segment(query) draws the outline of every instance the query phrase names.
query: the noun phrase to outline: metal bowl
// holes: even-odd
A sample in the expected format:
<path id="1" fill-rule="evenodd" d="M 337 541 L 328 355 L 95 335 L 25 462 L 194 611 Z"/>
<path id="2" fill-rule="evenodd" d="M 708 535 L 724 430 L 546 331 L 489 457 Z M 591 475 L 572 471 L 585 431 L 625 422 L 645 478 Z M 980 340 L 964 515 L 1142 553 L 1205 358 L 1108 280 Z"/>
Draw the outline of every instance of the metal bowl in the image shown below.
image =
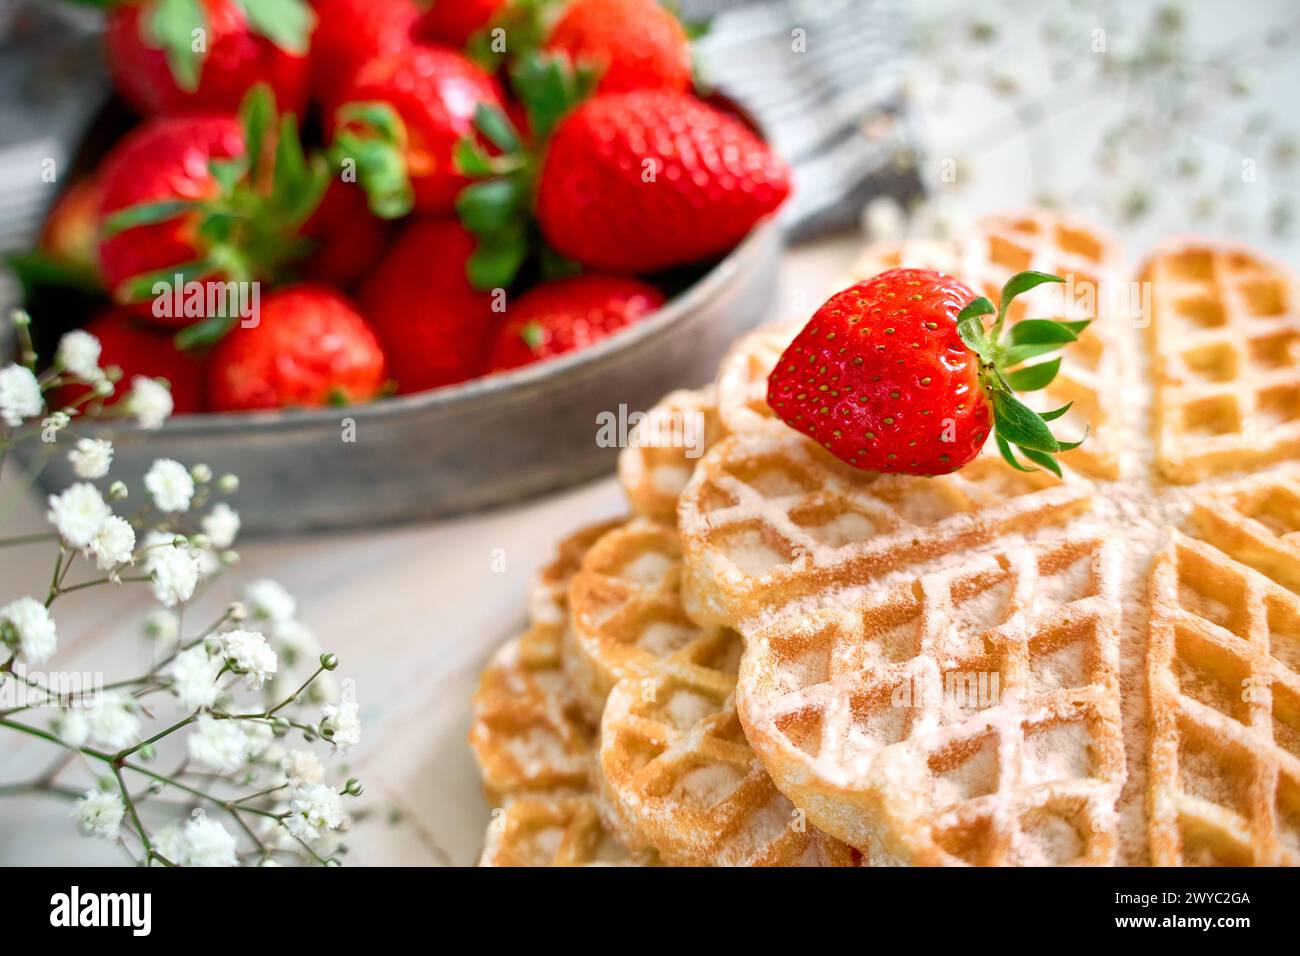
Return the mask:
<path id="1" fill-rule="evenodd" d="M 432 391 L 349 407 L 245 414 L 208 414 L 177 417 L 155 432 L 124 424 L 81 426 L 80 432 L 113 440 L 116 448 L 113 475 L 136 487 L 153 461 L 163 457 L 209 465 L 217 475 L 231 471 L 241 478 L 239 508 L 244 529 L 257 534 L 375 525 L 457 514 L 520 500 L 610 471 L 618 449 L 598 444 L 598 414 L 647 409 L 667 391 L 710 381 L 727 344 L 760 320 L 773 301 L 782 238 L 771 220 L 761 223 L 736 249 L 652 316 L 590 348 L 526 368 Z M 49 447 L 30 441 L 16 447 L 15 455 L 32 471 L 43 465 L 37 481 L 47 489 L 61 489 L 76 480 L 65 455 L 49 455 Z M 0 352 L 13 352 L 10 342 L 0 344 Z"/>

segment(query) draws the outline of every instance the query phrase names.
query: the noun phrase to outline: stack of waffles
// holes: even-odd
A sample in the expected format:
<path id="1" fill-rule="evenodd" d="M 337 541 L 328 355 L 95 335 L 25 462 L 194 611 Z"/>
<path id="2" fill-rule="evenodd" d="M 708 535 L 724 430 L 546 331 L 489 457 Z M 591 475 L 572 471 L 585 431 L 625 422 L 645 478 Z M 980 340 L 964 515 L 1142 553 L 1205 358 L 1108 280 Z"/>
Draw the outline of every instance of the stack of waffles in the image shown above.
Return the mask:
<path id="1" fill-rule="evenodd" d="M 943 270 L 993 299 L 1010 274 L 1035 268 L 1067 279 L 1019 298 L 1010 318 L 1095 319 L 1041 401 L 1074 404 L 1061 432 L 1088 440 L 1061 457 L 1064 477 L 1010 470 L 994 453 L 938 479 L 855 471 L 773 417 L 765 401 L 767 376 L 796 329 L 761 329 L 738 342 L 708 389 L 669 394 L 635 432 L 618 470 L 634 516 L 573 535 L 535 582 L 529 631 L 501 648 L 480 679 L 471 740 L 494 809 L 484 864 L 783 865 L 1276 865 L 1300 863 L 1300 301 L 1287 270 L 1248 249 L 1191 238 L 1157 248 L 1131 277 L 1114 242 L 1089 223 L 1035 211 L 987 218 L 960 240 L 870 247 L 849 282 L 901 265 Z M 687 447 L 657 439 L 686 433 L 700 439 Z"/>

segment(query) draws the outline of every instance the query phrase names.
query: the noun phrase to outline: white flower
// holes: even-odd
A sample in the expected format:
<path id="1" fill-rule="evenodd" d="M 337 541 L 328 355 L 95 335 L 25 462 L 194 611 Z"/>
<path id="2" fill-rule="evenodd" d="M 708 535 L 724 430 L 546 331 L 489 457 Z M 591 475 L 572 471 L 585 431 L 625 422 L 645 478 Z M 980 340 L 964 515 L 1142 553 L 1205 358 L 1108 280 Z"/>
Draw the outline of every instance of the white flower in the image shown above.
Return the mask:
<path id="1" fill-rule="evenodd" d="M 339 747 L 345 749 L 355 746 L 360 743 L 360 722 L 358 714 L 358 704 L 354 701 L 348 700 L 336 705 L 325 705 L 322 709 L 321 728 L 332 732 L 326 738 Z"/>
<path id="2" fill-rule="evenodd" d="M 262 757 L 267 754 L 275 743 L 274 733 L 270 724 L 265 722 L 255 720 L 241 721 L 245 734 L 247 755 L 250 760 Z"/>
<path id="3" fill-rule="evenodd" d="M 83 330 L 74 330 L 63 335 L 59 342 L 56 355 L 56 362 L 69 372 L 86 381 L 96 381 L 103 377 L 103 372 L 99 366 L 101 354 L 101 344 L 95 336 Z"/>
<path id="4" fill-rule="evenodd" d="M 201 562 L 199 552 L 187 545 L 177 547 L 173 544 L 176 536 L 163 532 L 152 532 L 145 538 L 144 569 L 152 577 L 155 596 L 160 603 L 169 608 L 189 600 L 192 596 L 199 579 Z"/>
<path id="5" fill-rule="evenodd" d="M 232 545 L 240 529 L 241 524 L 239 514 L 224 502 L 218 502 L 202 520 L 202 527 L 215 549 L 226 549 Z"/>
<path id="6" fill-rule="evenodd" d="M 42 423 L 46 427 L 51 428 L 56 432 L 63 430 L 70 424 L 71 418 L 69 414 L 60 410 L 51 413 Z"/>
<path id="7" fill-rule="evenodd" d="M 155 608 L 148 613 L 143 620 L 142 627 L 145 635 L 157 641 L 161 647 L 167 648 L 178 641 L 180 632 L 180 619 L 176 613 L 162 608 Z"/>
<path id="8" fill-rule="evenodd" d="M 112 513 L 98 489 L 87 483 L 76 483 L 58 495 L 49 497 L 49 511 L 46 518 L 54 525 L 65 542 L 74 548 L 83 549 L 89 546 Z"/>
<path id="9" fill-rule="evenodd" d="M 195 483 L 189 471 L 179 462 L 169 459 L 160 459 L 155 461 L 145 476 L 144 483 L 159 510 L 169 513 L 182 513 L 189 509 L 195 490 Z"/>
<path id="10" fill-rule="evenodd" d="M 246 585 L 243 592 L 244 600 L 255 617 L 277 623 L 293 620 L 297 610 L 296 599 L 278 582 L 268 579 L 259 579 Z"/>
<path id="11" fill-rule="evenodd" d="M 90 789 L 75 804 L 72 814 L 84 834 L 109 840 L 116 840 L 125 811 L 121 798 L 116 794 Z"/>
<path id="12" fill-rule="evenodd" d="M 201 816 L 191 820 L 186 826 L 183 837 L 185 851 L 182 864 L 193 867 L 232 867 L 238 865 L 236 854 L 236 840 L 220 823 L 205 816 Z"/>
<path id="13" fill-rule="evenodd" d="M 141 723 L 135 712 L 135 703 L 117 693 L 110 692 L 99 696 L 86 712 L 90 739 L 111 751 L 123 749 L 135 743 L 139 738 Z"/>
<path id="14" fill-rule="evenodd" d="M 312 784 L 294 791 L 290 801 L 290 815 L 283 820 L 292 835 L 304 841 L 311 841 L 320 837 L 321 831 L 337 829 L 344 822 L 339 794 L 324 784 Z"/>
<path id="15" fill-rule="evenodd" d="M 236 629 L 220 634 L 222 643 L 223 655 L 236 672 L 246 675 L 245 684 L 249 689 L 260 688 L 267 678 L 275 674 L 278 666 L 277 656 L 261 633 Z"/>
<path id="16" fill-rule="evenodd" d="M 60 712 L 53 722 L 53 731 L 64 743 L 72 747 L 79 748 L 85 744 L 89 737 L 90 731 L 89 724 L 83 711 L 79 709 L 67 709 Z"/>
<path id="17" fill-rule="evenodd" d="M 154 849 L 169 862 L 175 864 L 182 864 L 186 859 L 188 852 L 188 842 L 183 831 L 178 824 L 171 824 L 154 834 L 152 841 Z"/>
<path id="18" fill-rule="evenodd" d="M 278 647 L 288 664 L 292 666 L 300 661 L 315 660 L 321 656 L 321 647 L 313 631 L 306 626 L 296 621 L 287 621 L 276 625 L 274 632 Z"/>
<path id="19" fill-rule="evenodd" d="M 239 721 L 230 719 L 220 720 L 204 714 L 197 719 L 197 731 L 189 735 L 187 742 L 188 752 L 191 758 L 219 772 L 232 772 L 240 769 L 247 759 L 247 739 Z"/>
<path id="20" fill-rule="evenodd" d="M 102 478 L 108 473 L 113 459 L 114 449 L 111 441 L 86 438 L 81 438 L 75 448 L 69 451 L 68 456 L 78 477 L 90 480 Z"/>
<path id="21" fill-rule="evenodd" d="M 57 647 L 57 636 L 55 624 L 44 604 L 32 597 L 24 596 L 0 609 L 0 639 L 14 647 L 29 664 L 40 664 L 51 657 Z"/>
<path id="22" fill-rule="evenodd" d="M 141 376 L 137 376 L 133 378 L 131 391 L 124 402 L 128 412 L 137 418 L 142 427 L 150 430 L 160 428 L 163 423 L 173 412 L 174 404 L 170 390 L 156 380 Z"/>
<path id="23" fill-rule="evenodd" d="M 131 561 L 135 545 L 135 531 L 127 521 L 117 516 L 109 516 L 87 550 L 87 556 L 93 556 L 99 569 L 107 571 Z"/>
<path id="24" fill-rule="evenodd" d="M 324 782 L 325 774 L 324 766 L 316 755 L 310 751 L 302 750 L 295 750 L 288 753 L 281 762 L 281 768 L 290 784 L 300 787 Z"/>
<path id="25" fill-rule="evenodd" d="M 172 690 L 186 708 L 193 710 L 212 706 L 218 695 L 216 680 L 222 666 L 221 659 L 209 657 L 204 646 L 196 646 L 178 654 L 166 672 L 172 681 Z"/>
<path id="26" fill-rule="evenodd" d="M 38 415 L 44 406 L 39 384 L 33 373 L 26 367 L 15 364 L 11 364 L 0 370 L 0 418 L 11 427 L 17 427 L 25 419 Z"/>

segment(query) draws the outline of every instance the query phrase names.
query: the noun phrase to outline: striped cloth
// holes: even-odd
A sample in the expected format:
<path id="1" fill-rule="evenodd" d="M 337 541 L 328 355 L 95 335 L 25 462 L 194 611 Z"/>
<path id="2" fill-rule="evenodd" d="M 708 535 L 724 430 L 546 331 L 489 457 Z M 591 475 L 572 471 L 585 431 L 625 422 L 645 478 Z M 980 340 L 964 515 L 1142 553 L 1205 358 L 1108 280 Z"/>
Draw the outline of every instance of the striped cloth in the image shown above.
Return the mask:
<path id="1" fill-rule="evenodd" d="M 684 19 L 711 19 L 712 27 L 696 46 L 703 78 L 751 114 L 795 170 L 796 191 L 782 218 L 792 238 L 799 238 L 853 223 L 868 199 L 883 192 L 905 199 L 917 190 L 914 174 L 898 170 L 893 160 L 904 143 L 900 115 L 903 61 L 901 12 L 897 0 L 686 0 L 680 5 Z M 46 208 L 60 189 L 77 143 L 102 105 L 109 90 L 99 39 L 100 18 L 95 11 L 41 0 L 0 0 L 0 209 L 0 252 L 25 248 L 33 242 Z M 52 184 L 42 179 L 42 162 L 52 159 L 59 178 Z"/>

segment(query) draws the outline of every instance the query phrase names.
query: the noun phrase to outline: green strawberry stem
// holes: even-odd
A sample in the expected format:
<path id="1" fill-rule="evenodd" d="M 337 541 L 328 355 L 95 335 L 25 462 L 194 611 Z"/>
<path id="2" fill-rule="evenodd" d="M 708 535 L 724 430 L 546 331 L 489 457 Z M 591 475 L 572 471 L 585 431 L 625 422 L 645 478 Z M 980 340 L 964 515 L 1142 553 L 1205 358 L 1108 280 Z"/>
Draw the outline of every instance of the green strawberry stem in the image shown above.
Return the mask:
<path id="1" fill-rule="evenodd" d="M 1015 397 L 1015 391 L 1036 391 L 1049 385 L 1060 369 L 1060 357 L 1030 366 L 1023 363 L 1047 354 L 1075 341 L 1091 321 L 1060 322 L 1044 319 L 1027 319 L 1013 325 L 1004 339 L 1007 312 L 1012 301 L 1018 296 L 1044 283 L 1065 281 L 1057 276 L 1028 270 L 1011 277 L 1002 288 L 997 310 L 986 297 L 977 297 L 958 313 L 958 330 L 964 342 L 980 359 L 979 382 L 992 406 L 996 444 L 1003 458 L 1018 471 L 1034 471 L 1018 461 L 1013 446 L 1023 457 L 1060 477 L 1062 472 L 1053 455 L 1079 446 L 1084 441 L 1064 442 L 1055 437 L 1048 424 L 1065 414 L 1072 402 L 1041 415 Z M 984 316 L 996 315 L 992 326 L 986 329 Z"/>
<path id="2" fill-rule="evenodd" d="M 549 274 L 572 274 L 574 266 L 546 249 L 533 222 L 533 200 L 542 149 L 554 128 L 568 112 L 594 92 L 596 77 L 590 69 L 571 67 L 566 57 L 533 51 L 518 57 L 510 68 L 511 85 L 528 116 L 531 142 L 527 141 L 502 110 L 480 103 L 474 121 L 478 134 L 500 152 L 489 154 L 477 136 L 466 136 L 457 143 L 454 162 L 462 174 L 478 180 L 461 191 L 456 206 L 461 223 L 477 238 L 477 247 L 466 266 L 470 283 L 480 290 L 509 287 L 531 251 L 538 250 L 544 267 Z"/>

